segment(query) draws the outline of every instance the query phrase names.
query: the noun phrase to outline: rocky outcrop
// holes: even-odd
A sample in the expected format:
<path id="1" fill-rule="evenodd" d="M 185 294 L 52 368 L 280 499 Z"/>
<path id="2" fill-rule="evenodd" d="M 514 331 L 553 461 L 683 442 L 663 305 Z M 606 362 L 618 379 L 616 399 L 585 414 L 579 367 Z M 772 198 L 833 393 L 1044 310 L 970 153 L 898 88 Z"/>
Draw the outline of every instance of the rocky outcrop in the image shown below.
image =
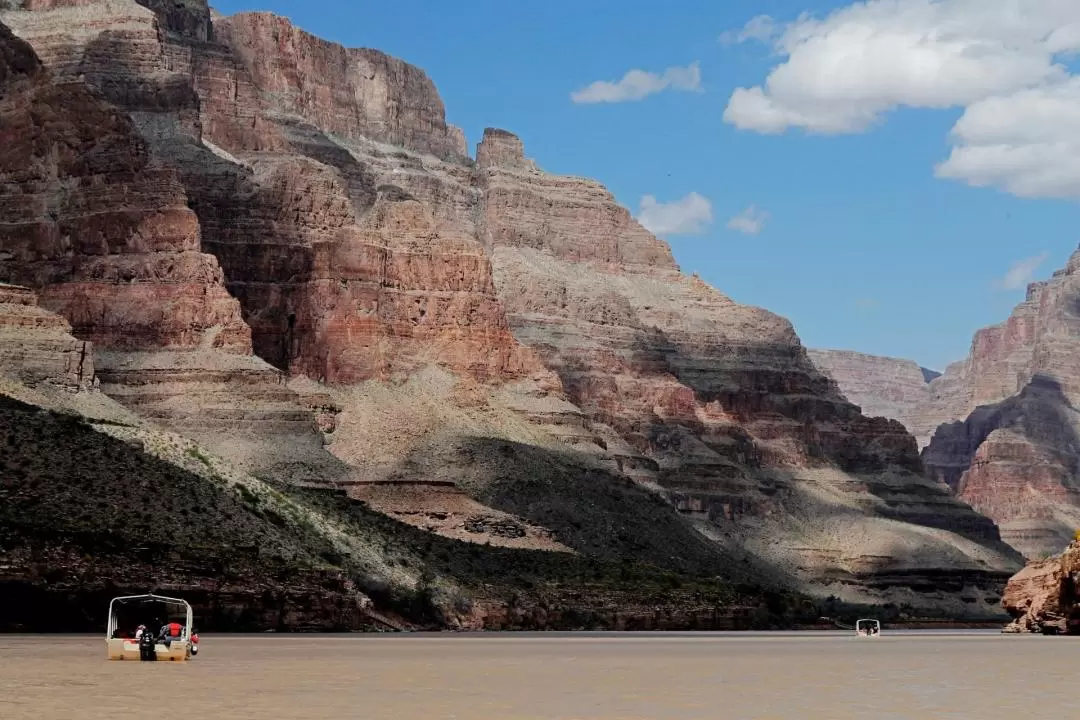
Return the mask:
<path id="1" fill-rule="evenodd" d="M 809 349 L 808 354 L 812 362 L 821 372 L 835 381 L 846 399 L 859 406 L 863 414 L 872 417 L 884 417 L 897 420 L 910 430 L 916 425 L 915 419 L 919 410 L 929 399 L 929 382 L 939 375 L 908 360 L 870 355 L 846 350 L 823 350 Z"/>
<path id="2" fill-rule="evenodd" d="M 433 83 L 421 69 L 373 49 L 347 49 L 295 28 L 288 19 L 268 13 L 244 13 L 214 22 L 214 38 L 228 46 L 260 92 L 272 95 L 275 110 L 295 117 L 327 133 L 349 140 L 367 139 L 429 154 L 445 160 L 462 160 L 468 156 L 460 134 L 446 125 L 444 105 Z"/>
<path id="3" fill-rule="evenodd" d="M 1030 285 L 1026 298 L 1005 323 L 976 332 L 968 359 L 949 367 L 943 376 L 931 382 L 931 398 L 921 410 L 923 427 L 937 429 L 922 455 L 929 473 L 954 487 L 961 497 L 999 523 L 1005 538 L 1031 559 L 1056 552 L 1080 523 L 1080 440 L 1080 417 L 1074 407 L 1080 396 L 1080 378 L 1075 371 L 1075 358 L 1080 346 L 1080 252 L 1048 281 Z"/>
<path id="4" fill-rule="evenodd" d="M 92 343 L 76 340 L 71 334 L 71 326 L 61 317 L 38 307 L 35 295 L 29 289 L 11 285 L 0 284 L 0 373 L 9 375 L 21 383 L 33 387 L 43 383 L 74 391 L 91 387 L 95 381 Z"/>
<path id="5" fill-rule="evenodd" d="M 1049 558 L 1031 563 L 1012 578 L 1007 585 L 1002 601 L 1004 607 L 1014 619 L 1003 631 L 1009 633 L 1080 634 L 1080 552 L 1080 541 L 1074 541 L 1064 552 Z"/>

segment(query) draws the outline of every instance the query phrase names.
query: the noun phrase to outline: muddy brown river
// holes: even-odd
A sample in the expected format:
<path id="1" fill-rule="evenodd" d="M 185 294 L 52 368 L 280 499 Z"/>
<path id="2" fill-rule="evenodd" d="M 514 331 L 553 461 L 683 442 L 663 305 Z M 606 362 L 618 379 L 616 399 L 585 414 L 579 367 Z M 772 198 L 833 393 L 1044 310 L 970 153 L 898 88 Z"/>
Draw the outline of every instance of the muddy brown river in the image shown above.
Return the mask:
<path id="1" fill-rule="evenodd" d="M 82 720 L 171 717 L 187 720 L 459 719 L 464 720 L 702 720 L 955 718 L 965 719 L 1074 717 L 1080 704 L 1080 639 L 1002 636 L 995 633 L 906 633 L 863 639 L 843 633 L 676 635 L 547 635 L 203 636 L 200 656 L 187 663 L 108 662 L 102 637 L 0 636 L 0 718 L 7 720 Z"/>

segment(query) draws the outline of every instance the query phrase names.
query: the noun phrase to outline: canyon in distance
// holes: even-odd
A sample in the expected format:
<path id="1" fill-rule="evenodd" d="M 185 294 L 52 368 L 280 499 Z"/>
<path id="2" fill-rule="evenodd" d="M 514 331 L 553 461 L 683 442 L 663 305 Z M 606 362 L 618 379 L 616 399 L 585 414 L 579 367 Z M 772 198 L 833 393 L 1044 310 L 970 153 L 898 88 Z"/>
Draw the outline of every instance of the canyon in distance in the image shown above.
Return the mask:
<path id="1" fill-rule="evenodd" d="M 0 0 L 0 632 L 97 632 L 110 597 L 153 590 L 192 602 L 198 628 L 209 631 L 510 630 L 738 630 L 822 627 L 826 618 L 878 617 L 896 627 L 1005 626 L 1024 632 L 1078 632 L 1074 533 L 1080 526 L 1080 273 L 1080 252 L 1047 282 L 1035 283 L 1007 321 L 976 333 L 968 358 L 937 373 L 909 361 L 804 347 L 789 321 L 764 309 L 740 304 L 677 265 L 669 246 L 642 226 L 598 180 L 548 173 L 512 131 L 488 127 L 475 148 L 448 122 L 440 93 L 422 69 L 377 50 L 342 48 L 267 12 L 220 15 L 203 0 Z"/>

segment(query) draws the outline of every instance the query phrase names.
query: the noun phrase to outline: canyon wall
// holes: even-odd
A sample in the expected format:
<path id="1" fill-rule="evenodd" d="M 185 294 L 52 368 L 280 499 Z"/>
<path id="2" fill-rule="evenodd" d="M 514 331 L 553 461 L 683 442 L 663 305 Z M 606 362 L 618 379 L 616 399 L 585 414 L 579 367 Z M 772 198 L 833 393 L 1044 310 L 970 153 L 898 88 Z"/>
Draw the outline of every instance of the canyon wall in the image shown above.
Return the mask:
<path id="1" fill-rule="evenodd" d="M 582 409 L 592 426 L 612 427 L 624 443 L 620 469 L 659 489 L 708 535 L 721 543 L 730 542 L 808 582 L 838 590 L 848 583 L 896 588 L 913 565 L 928 564 L 952 530 L 991 547 L 1001 548 L 994 525 L 950 497 L 943 487 L 920 479 L 916 442 L 896 420 L 866 418 L 813 366 L 788 321 L 761 309 L 738 305 L 700 280 L 680 274 L 666 245 L 648 233 L 596 182 L 544 173 L 524 157 L 521 141 L 504 131 L 489 129 L 477 150 L 479 183 L 483 190 L 482 237 L 491 248 L 497 283 L 517 338 L 536 349 L 560 378 L 570 400 Z M 913 526 L 933 530 L 937 537 L 900 537 Z M 840 507 L 859 507 L 858 520 Z M 884 517 L 900 520 L 897 526 L 877 522 Z M 845 542 L 858 533 L 859 543 Z"/>
<path id="2" fill-rule="evenodd" d="M 860 407 L 863 414 L 872 417 L 885 417 L 899 421 L 914 434 L 919 411 L 931 397 L 929 383 L 941 374 L 921 367 L 909 360 L 869 355 L 852 351 L 809 349 L 808 353 L 812 362 L 823 373 L 835 381 L 846 399 Z"/>
<path id="3" fill-rule="evenodd" d="M 446 124 L 442 101 L 422 71 L 374 51 L 341 49 L 264 12 L 214 18 L 201 2 L 35 1 L 0 16 L 39 51 L 52 75 L 33 80 L 34 91 L 63 97 L 70 86 L 112 105 L 130 152 L 107 168 L 128 167 L 130 178 L 100 179 L 103 170 L 62 169 L 73 181 L 107 189 L 92 198 L 106 217 L 131 199 L 131 231 L 111 234 L 70 209 L 51 220 L 49 174 L 10 180 L 10 186 L 45 196 L 25 223 L 45 228 L 44 252 L 21 231 L 5 243 L 10 279 L 31 286 L 97 348 L 102 390 L 145 417 L 216 444 L 214 449 L 253 470 L 268 465 L 282 480 L 333 483 L 399 519 L 457 538 L 480 526 L 486 539 L 509 533 L 608 560 L 633 557 L 691 574 L 724 574 L 862 602 L 888 602 L 958 614 L 994 613 L 1001 584 L 1018 562 L 991 522 L 921 475 L 916 442 L 896 420 L 866 417 L 812 364 L 789 322 L 764 310 L 740 305 L 677 268 L 667 245 L 650 234 L 597 182 L 541 172 L 512 133 L 490 129 L 469 161 L 459 132 Z M 164 324 L 115 322 L 63 300 L 66 285 L 96 289 L 104 278 L 117 281 L 101 297 L 133 299 L 132 317 L 169 314 Z M 67 216 L 98 245 L 48 254 L 50 226 Z M 172 297 L 188 287 L 199 289 L 202 303 Z M 448 487 L 470 495 L 433 502 Z"/>
<path id="4" fill-rule="evenodd" d="M 929 474 L 953 487 L 960 498 L 999 523 L 1005 540 L 1029 557 L 1036 558 L 1059 552 L 1080 525 L 1080 415 L 1075 408 L 1080 396 L 1080 379 L 1075 361 L 1080 345 L 1080 251 L 1048 281 L 1030 284 L 1025 299 L 1005 322 L 976 332 L 968 359 L 949 367 L 943 376 L 931 383 L 931 398 L 921 411 L 923 428 L 937 428 L 922 456 Z"/>

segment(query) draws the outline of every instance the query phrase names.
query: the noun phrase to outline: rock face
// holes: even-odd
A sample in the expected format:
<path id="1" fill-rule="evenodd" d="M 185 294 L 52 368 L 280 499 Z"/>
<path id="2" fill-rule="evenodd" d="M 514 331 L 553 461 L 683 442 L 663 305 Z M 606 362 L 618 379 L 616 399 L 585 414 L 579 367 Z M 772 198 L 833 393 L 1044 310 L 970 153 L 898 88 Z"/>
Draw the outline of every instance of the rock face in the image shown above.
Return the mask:
<path id="1" fill-rule="evenodd" d="M 788 321 L 762 310 L 736 304 L 699 280 L 680 274 L 666 245 L 645 231 L 602 187 L 591 181 L 545 174 L 523 158 L 521 144 L 504 131 L 490 130 L 478 148 L 479 184 L 484 191 L 482 231 L 492 253 L 497 285 L 517 338 L 538 351 L 594 427 L 611 427 L 626 442 L 619 468 L 662 490 L 709 535 L 722 541 L 730 539 L 812 585 L 823 580 L 834 592 L 848 583 L 895 591 L 914 564 L 933 563 L 932 552 L 917 551 L 918 560 L 894 549 L 948 543 L 948 529 L 1000 548 L 993 524 L 952 500 L 941 486 L 920 480 L 916 444 L 897 421 L 864 418 L 811 363 Z M 823 493 L 842 498 L 841 505 L 902 521 L 892 528 L 821 503 Z M 886 538 L 906 522 L 935 529 L 936 539 Z M 862 546 L 847 545 L 841 537 L 864 532 Z M 1010 564 L 993 549 L 981 562 Z M 869 550 L 879 542 L 893 551 Z"/>
<path id="2" fill-rule="evenodd" d="M 909 360 L 869 355 L 852 351 L 810 349 L 808 353 L 811 360 L 820 371 L 835 381 L 846 399 L 859 406 L 864 414 L 871 417 L 884 417 L 897 420 L 910 430 L 915 426 L 918 409 L 926 404 L 930 395 L 929 382 L 940 375 Z"/>
<path id="3" fill-rule="evenodd" d="M 991 522 L 951 497 L 943 485 L 920 477 L 916 442 L 895 419 L 867 418 L 810 362 L 790 323 L 764 310 L 738 305 L 704 283 L 680 273 L 667 246 L 647 232 L 598 182 L 542 173 L 510 132 L 489 129 L 470 162 L 461 134 L 445 124 L 442 102 L 422 71 L 373 51 L 339 49 L 264 13 L 211 18 L 203 3 L 116 0 L 36 1 L 0 17 L 36 47 L 53 74 L 26 85 L 61 96 L 79 80 L 131 117 L 122 135 L 141 160 L 130 160 L 132 180 L 104 179 L 93 208 L 115 209 L 110 187 L 126 188 L 139 229 L 88 250 L 32 256 L 21 231 L 11 277 L 31 286 L 101 348 L 98 372 L 105 391 L 139 413 L 206 441 L 249 467 L 280 450 L 293 455 L 305 412 L 312 410 L 336 461 L 304 460 L 304 473 L 280 472 L 284 480 L 340 482 L 395 516 L 455 537 L 516 532 L 608 561 L 639 559 L 690 574 L 738 576 L 862 602 L 888 602 L 961 615 L 994 612 L 1001 584 L 1019 564 Z M 156 335 L 84 312 L 57 289 L 102 278 L 120 281 L 102 297 L 144 292 L 134 314 L 168 314 Z M 454 515 L 417 487 L 432 480 L 454 484 L 497 513 L 469 505 L 462 528 L 444 526 L 435 514 Z M 59 172 L 78 188 L 85 173 L 62 167 L 9 185 L 55 198 L 50 179 Z M 159 271 L 161 289 L 148 294 L 144 265 L 164 254 L 176 259 Z M 230 449 L 223 428 L 241 421 L 256 443 Z M 201 291 L 202 305 L 170 300 L 186 286 Z M 26 223 L 55 223 L 42 201 Z M 289 410 L 298 392 L 308 410 Z M 134 211 L 152 208 L 157 226 Z M 74 232 L 96 222 L 84 214 Z M 426 402 L 402 403 L 414 391 Z"/>
<path id="4" fill-rule="evenodd" d="M 200 227 L 176 170 L 155 159 L 137 124 L 70 75 L 84 71 L 115 99 L 130 101 L 136 111 L 154 90 L 143 83 L 122 85 L 123 70 L 153 65 L 143 54 L 124 55 L 143 33 L 156 31 L 154 15 L 132 3 L 129 16 L 101 16 L 100 7 L 84 3 L 51 12 L 13 13 L 39 33 L 57 72 L 45 69 L 28 44 L 13 36 L 5 26 L 0 32 L 0 120 L 4 141 L 0 145 L 0 180 L 7 189 L 0 197 L 0 280 L 30 286 L 39 293 L 41 306 L 67 319 L 75 336 L 97 346 L 97 376 L 106 392 L 146 414 L 206 441 L 209 445 L 253 469 L 270 470 L 289 463 L 309 463 L 316 472 L 334 472 L 335 463 L 322 448 L 311 414 L 285 386 L 280 373 L 252 355 L 251 331 L 242 318 L 240 304 L 226 291 L 223 272 L 214 256 L 202 252 Z M 94 55 L 106 39 L 120 62 L 96 63 Z M 81 55 L 68 43 L 92 38 Z"/>
<path id="5" fill-rule="evenodd" d="M 1080 439 L 1080 417 L 1074 407 L 1080 398 L 1080 377 L 1076 372 L 1076 354 L 1080 349 L 1080 254 L 1076 254 L 1049 281 L 1031 284 L 1026 297 L 1005 323 L 976 332 L 969 358 L 946 369 L 945 374 L 931 383 L 931 398 L 921 410 L 923 428 L 937 428 L 922 457 L 929 473 L 956 488 L 961 497 L 1000 524 L 1004 538 L 1031 559 L 1057 553 L 1080 524 Z"/>
<path id="6" fill-rule="evenodd" d="M 6 219 L 0 231 L 0 280 L 39 288 L 41 305 L 68 318 L 76 334 L 98 345 L 125 349 L 155 346 L 180 348 L 198 346 L 211 333 L 213 346 L 243 352 L 250 350 L 250 332 L 240 317 L 239 306 L 226 290 L 217 260 L 200 252 L 199 226 L 175 171 L 154 164 L 148 149 L 127 116 L 97 99 L 83 84 L 52 78 L 30 48 L 4 28 L 0 40 L 5 47 L 0 74 L 3 90 L 0 105 L 4 142 L 0 144 L 0 180 L 8 190 L 0 198 L 0 213 Z"/>
<path id="7" fill-rule="evenodd" d="M 333 135 L 353 140 L 363 138 L 428 154 L 447 160 L 462 160 L 468 156 L 460 135 L 446 124 L 444 105 L 432 81 L 418 68 L 376 50 L 344 48 L 295 28 L 288 19 L 267 13 L 245 13 L 233 18 L 223 18 L 214 24 L 214 38 L 229 46 L 257 88 L 273 95 L 275 108 Z"/>
<path id="8" fill-rule="evenodd" d="M 1013 633 L 1080 634 L 1080 557 L 1080 541 L 1075 541 L 1061 554 L 1029 564 L 1008 582 L 1002 601 L 1005 608 L 1014 619 L 1003 631 Z"/>
<path id="9" fill-rule="evenodd" d="M 1067 543 L 1080 523 L 1080 483 L 1076 480 L 1080 466 L 1080 439 L 1077 434 L 1080 417 L 1056 380 L 1037 375 L 1019 394 L 998 403 L 979 407 L 963 422 L 948 423 L 939 427 L 923 456 L 927 471 L 952 487 L 960 498 L 998 523 L 1004 540 L 1030 558 L 1044 557 Z"/>
<path id="10" fill-rule="evenodd" d="M 17 286 L 0 284 L 0 372 L 11 375 L 21 383 L 33 387 L 43 382 L 74 391 L 90 387 L 94 381 L 93 352 L 91 343 L 77 340 L 71 334 L 71 327 L 63 318 L 38 307 L 35 296 L 30 290 Z"/>

